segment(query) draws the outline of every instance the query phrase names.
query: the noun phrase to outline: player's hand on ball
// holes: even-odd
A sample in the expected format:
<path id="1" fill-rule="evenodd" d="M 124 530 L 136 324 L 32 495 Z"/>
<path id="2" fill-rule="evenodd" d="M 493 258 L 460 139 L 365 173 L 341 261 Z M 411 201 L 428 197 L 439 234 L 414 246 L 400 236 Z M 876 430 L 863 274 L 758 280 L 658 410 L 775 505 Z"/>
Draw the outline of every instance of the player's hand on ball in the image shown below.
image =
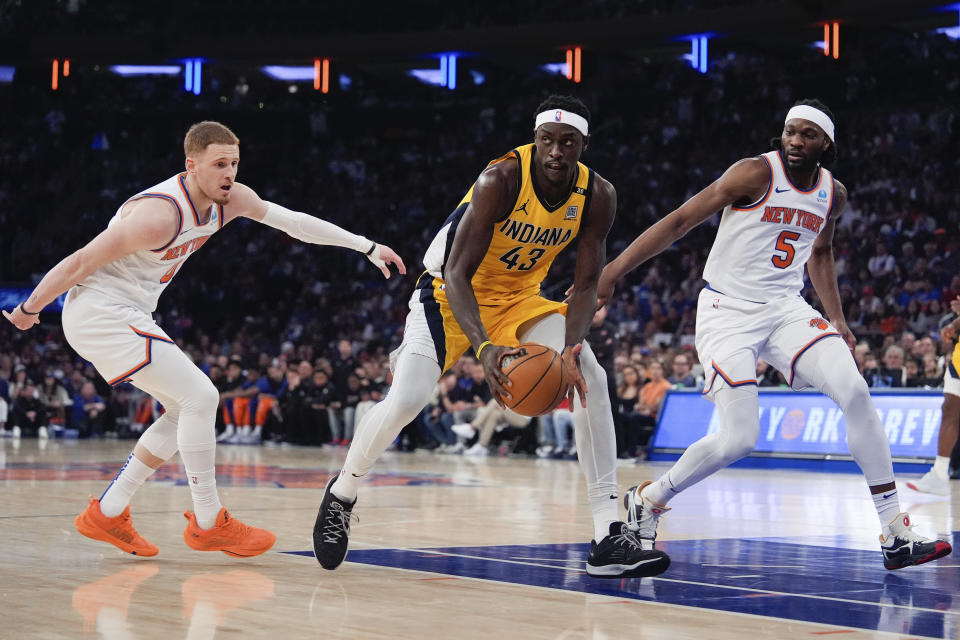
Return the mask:
<path id="1" fill-rule="evenodd" d="M 27 330 L 39 322 L 39 315 L 27 314 L 22 311 L 19 305 L 10 312 L 3 310 L 1 314 L 6 318 L 20 330 Z"/>
<path id="2" fill-rule="evenodd" d="M 380 269 L 385 278 L 389 279 L 391 275 L 390 270 L 387 265 L 391 264 L 397 267 L 399 274 L 406 274 L 406 269 L 402 260 L 390 247 L 378 243 L 375 250 L 367 257 L 372 263 Z"/>
<path id="3" fill-rule="evenodd" d="M 586 402 L 587 386 L 580 369 L 579 360 L 579 355 L 582 350 L 582 343 L 577 345 L 564 347 L 561 357 L 568 377 L 566 395 L 569 402 L 569 408 L 572 413 L 575 400 L 575 392 L 579 395 L 582 407 L 586 407 Z"/>
<path id="4" fill-rule="evenodd" d="M 506 409 L 503 399 L 513 398 L 508 388 L 512 385 L 509 378 L 501 369 L 500 364 L 504 357 L 518 354 L 520 349 L 490 344 L 481 350 L 480 362 L 484 369 L 486 381 L 493 397 L 502 409 Z"/>

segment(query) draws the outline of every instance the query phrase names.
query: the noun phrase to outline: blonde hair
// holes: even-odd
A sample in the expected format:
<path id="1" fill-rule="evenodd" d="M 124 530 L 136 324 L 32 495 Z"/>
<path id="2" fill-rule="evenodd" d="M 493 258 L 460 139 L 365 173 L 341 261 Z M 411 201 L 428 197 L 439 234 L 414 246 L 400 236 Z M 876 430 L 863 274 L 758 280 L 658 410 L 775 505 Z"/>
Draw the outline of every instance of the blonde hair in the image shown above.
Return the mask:
<path id="1" fill-rule="evenodd" d="M 218 144 L 235 145 L 239 144 L 239 139 L 229 128 L 222 124 L 214 121 L 203 121 L 195 124 L 190 127 L 184 139 L 184 151 L 186 157 L 196 156 L 202 152 L 211 144 Z"/>

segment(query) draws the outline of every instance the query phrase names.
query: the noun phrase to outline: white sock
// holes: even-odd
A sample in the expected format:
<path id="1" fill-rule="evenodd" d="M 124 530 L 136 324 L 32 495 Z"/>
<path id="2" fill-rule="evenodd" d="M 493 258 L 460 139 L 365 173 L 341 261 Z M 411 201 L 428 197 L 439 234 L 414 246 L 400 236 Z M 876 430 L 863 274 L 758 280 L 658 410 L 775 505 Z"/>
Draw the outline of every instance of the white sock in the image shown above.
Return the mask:
<path id="1" fill-rule="evenodd" d="M 941 479 L 946 480 L 949 478 L 949 466 L 950 458 L 947 456 L 938 456 L 935 457 L 935 462 L 932 468 L 933 472 Z"/>
<path id="2" fill-rule="evenodd" d="M 186 473 L 191 492 L 198 526 L 202 529 L 209 529 L 214 526 L 217 516 L 222 507 L 216 488 L 215 471 L 211 469 L 207 471 L 197 472 L 186 471 Z"/>
<path id="3" fill-rule="evenodd" d="M 610 526 L 612 523 L 620 520 L 618 513 L 619 497 L 617 494 L 610 494 L 604 493 L 601 495 L 592 495 L 588 497 L 593 517 L 595 531 L 594 534 L 594 540 L 599 541 L 610 535 Z"/>
<path id="4" fill-rule="evenodd" d="M 897 516 L 900 512 L 900 507 L 896 488 L 891 491 L 873 494 L 872 498 L 876 508 L 881 525 L 885 531 L 888 526 Z"/>
<path id="5" fill-rule="evenodd" d="M 670 479 L 668 471 L 656 481 L 644 487 L 641 493 L 641 497 L 646 499 L 653 504 L 657 506 L 664 506 L 674 497 L 679 493 L 674 487 Z"/>
<path id="6" fill-rule="evenodd" d="M 137 490 L 155 471 L 131 453 L 125 464 L 100 498 L 100 509 L 104 516 L 111 518 L 120 515 L 129 504 L 131 498 Z"/>
<path id="7" fill-rule="evenodd" d="M 363 476 L 358 477 L 349 472 L 344 469 L 340 471 L 339 476 L 331 488 L 332 493 L 338 498 L 347 502 L 352 502 L 356 499 L 360 482 L 363 480 Z"/>

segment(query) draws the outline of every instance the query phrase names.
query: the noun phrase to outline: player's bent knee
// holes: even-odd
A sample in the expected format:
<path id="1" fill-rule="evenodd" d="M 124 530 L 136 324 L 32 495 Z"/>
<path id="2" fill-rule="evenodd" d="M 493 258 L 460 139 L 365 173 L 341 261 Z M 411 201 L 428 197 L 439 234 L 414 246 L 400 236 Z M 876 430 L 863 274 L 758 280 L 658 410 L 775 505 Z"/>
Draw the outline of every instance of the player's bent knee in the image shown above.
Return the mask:
<path id="1" fill-rule="evenodd" d="M 215 413 L 219 404 L 220 399 L 219 392 L 210 380 L 204 377 L 202 381 L 198 381 L 198 384 L 191 389 L 190 396 L 182 403 L 181 407 L 182 411 L 189 411 L 201 413 Z"/>

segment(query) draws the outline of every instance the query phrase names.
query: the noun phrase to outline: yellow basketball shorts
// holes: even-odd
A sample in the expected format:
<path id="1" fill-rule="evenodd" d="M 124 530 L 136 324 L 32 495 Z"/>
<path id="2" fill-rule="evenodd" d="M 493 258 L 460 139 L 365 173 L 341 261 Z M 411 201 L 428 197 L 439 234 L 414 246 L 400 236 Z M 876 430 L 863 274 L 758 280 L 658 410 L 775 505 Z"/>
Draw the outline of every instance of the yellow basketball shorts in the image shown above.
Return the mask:
<path id="1" fill-rule="evenodd" d="M 409 302 L 410 311 L 406 321 L 403 344 L 391 357 L 391 363 L 404 348 L 435 360 L 443 371 L 449 369 L 471 346 L 470 341 L 460 327 L 453 314 L 446 296 L 444 281 L 425 272 L 420 278 Z M 497 345 L 514 346 L 519 344 L 517 332 L 524 323 L 552 313 L 566 314 L 566 304 L 549 300 L 538 295 L 530 295 L 491 304 L 481 298 L 478 302 L 481 320 L 491 341 Z"/>

